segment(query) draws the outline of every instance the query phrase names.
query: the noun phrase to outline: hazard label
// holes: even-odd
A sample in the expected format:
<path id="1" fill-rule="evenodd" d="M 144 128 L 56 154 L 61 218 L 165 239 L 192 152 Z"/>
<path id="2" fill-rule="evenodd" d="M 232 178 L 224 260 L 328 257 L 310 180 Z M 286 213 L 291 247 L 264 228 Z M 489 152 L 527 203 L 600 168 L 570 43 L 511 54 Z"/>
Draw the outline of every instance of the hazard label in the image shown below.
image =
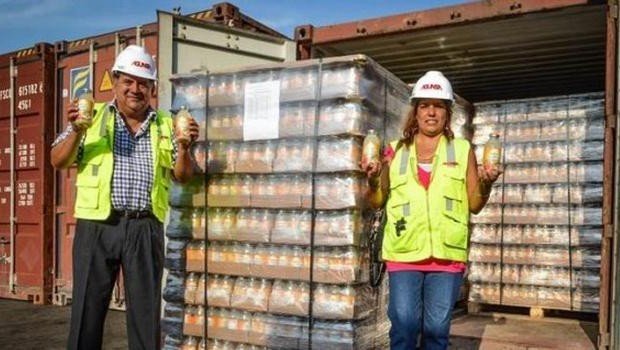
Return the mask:
<path id="1" fill-rule="evenodd" d="M 106 70 L 103 76 L 102 82 L 101 83 L 99 87 L 99 90 L 100 92 L 112 90 L 113 85 L 112 84 L 111 78 L 109 73 L 110 72 Z"/>

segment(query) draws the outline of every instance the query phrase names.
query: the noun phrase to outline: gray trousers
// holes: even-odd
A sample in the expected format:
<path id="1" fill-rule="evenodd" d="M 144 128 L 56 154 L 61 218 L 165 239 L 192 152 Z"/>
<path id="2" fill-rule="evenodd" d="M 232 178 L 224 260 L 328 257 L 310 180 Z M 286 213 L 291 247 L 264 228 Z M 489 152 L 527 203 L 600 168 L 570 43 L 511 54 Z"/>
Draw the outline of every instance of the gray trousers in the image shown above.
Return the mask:
<path id="1" fill-rule="evenodd" d="M 133 218 L 112 215 L 107 221 L 98 221 L 79 219 L 77 221 L 73 246 L 73 293 L 70 331 L 67 348 L 71 350 L 92 350 L 101 349 L 104 325 L 113 289 L 120 267 L 122 266 L 125 284 L 127 329 L 129 350 L 144 349 L 149 350 L 160 349 L 160 327 L 161 283 L 164 255 L 164 246 L 163 225 L 155 217 Z"/>

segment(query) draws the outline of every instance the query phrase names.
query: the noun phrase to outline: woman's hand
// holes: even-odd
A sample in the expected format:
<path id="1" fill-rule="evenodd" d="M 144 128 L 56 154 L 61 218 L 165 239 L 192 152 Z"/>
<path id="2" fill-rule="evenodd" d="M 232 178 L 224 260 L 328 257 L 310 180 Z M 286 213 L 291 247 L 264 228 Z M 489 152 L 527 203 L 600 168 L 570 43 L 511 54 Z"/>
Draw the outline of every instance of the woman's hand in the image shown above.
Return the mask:
<path id="1" fill-rule="evenodd" d="M 503 167 L 501 168 L 497 166 L 478 166 L 478 177 L 480 180 L 482 182 L 489 185 L 493 184 L 499 177 L 503 172 Z"/>
<path id="2" fill-rule="evenodd" d="M 367 161 L 366 159 L 362 159 L 359 164 L 362 171 L 366 174 L 368 181 L 369 185 L 374 188 L 378 187 L 380 180 L 380 176 L 382 168 L 381 162 L 373 161 Z"/>

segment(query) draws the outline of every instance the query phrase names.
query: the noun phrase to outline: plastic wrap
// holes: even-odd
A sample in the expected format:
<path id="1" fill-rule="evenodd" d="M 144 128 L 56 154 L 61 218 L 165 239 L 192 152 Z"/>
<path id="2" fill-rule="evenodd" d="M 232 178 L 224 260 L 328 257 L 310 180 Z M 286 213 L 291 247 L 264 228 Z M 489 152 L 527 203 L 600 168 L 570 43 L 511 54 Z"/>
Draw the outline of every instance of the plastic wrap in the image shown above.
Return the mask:
<path id="1" fill-rule="evenodd" d="M 169 218 L 168 223 L 166 227 L 166 236 L 170 238 L 192 238 L 193 225 L 192 217 L 194 209 L 190 208 L 180 208 L 170 207 L 169 212 Z"/>
<path id="2" fill-rule="evenodd" d="M 320 210 L 354 208 L 363 206 L 363 189 L 365 185 L 365 180 L 362 176 L 357 174 L 343 175 L 322 175 L 316 176 L 315 180 L 316 184 L 315 189 L 315 207 Z"/>
<path id="3" fill-rule="evenodd" d="M 173 207 L 195 207 L 204 206 L 205 200 L 204 184 L 202 176 L 196 176 L 187 183 L 180 184 L 173 181 L 170 185 L 169 192 L 169 204 Z"/>
<path id="4" fill-rule="evenodd" d="M 372 304 L 374 300 L 372 287 L 366 286 L 360 287 L 324 285 L 320 284 L 314 287 L 314 294 L 313 313 L 316 317 L 326 319 L 359 319 L 368 316 L 373 310 Z"/>
<path id="5" fill-rule="evenodd" d="M 306 245 L 310 243 L 310 238 L 312 226 L 312 213 L 308 210 L 297 211 L 287 210 L 278 210 L 276 214 L 270 240 L 272 243 L 289 244 L 301 244 Z"/>
<path id="6" fill-rule="evenodd" d="M 178 110 L 183 106 L 189 109 L 198 109 L 205 108 L 207 100 L 208 77 L 203 74 L 198 74 L 191 76 L 183 76 L 177 77 L 172 79 L 174 95 L 172 102 L 172 110 Z"/>
<path id="7" fill-rule="evenodd" d="M 184 339 L 180 337 L 178 338 L 168 334 L 166 334 L 163 338 L 162 349 L 167 350 L 176 350 L 181 349 L 184 341 Z M 163 324 L 162 326 L 162 330 L 164 328 Z M 165 334 L 163 331 L 161 333 Z M 163 321 L 162 319 L 162 323 L 164 323 Z M 168 327 L 167 325 L 164 327 Z"/>
<path id="8" fill-rule="evenodd" d="M 468 300 L 474 302 L 496 304 L 500 304 L 500 288 L 499 284 L 485 283 L 471 283 Z"/>
<path id="9" fill-rule="evenodd" d="M 187 186 L 172 185 L 170 200 L 172 207 L 170 231 L 174 237 L 192 238 L 185 249 L 183 261 L 187 270 L 181 279 L 169 282 L 168 291 L 176 290 L 175 299 L 183 301 L 182 326 L 184 347 L 252 349 L 268 348 L 306 348 L 312 335 L 313 348 L 330 349 L 372 348 L 380 337 L 385 343 L 387 328 L 377 331 L 377 321 L 371 317 L 379 306 L 372 290 L 364 285 L 368 280 L 368 258 L 364 247 L 362 212 L 365 177 L 358 171 L 362 138 L 370 128 L 385 136 L 385 125 L 397 125 L 408 108 L 409 87 L 363 55 L 340 58 L 284 63 L 205 75 L 174 77 L 173 108 L 187 107 L 196 114 L 200 127 L 200 139 L 192 148 L 192 154 L 203 174 Z M 273 113 L 280 116 L 270 139 L 248 137 L 247 121 L 253 110 L 246 104 L 246 90 L 252 83 L 279 82 L 279 103 Z M 453 119 L 464 130 L 468 125 L 468 117 L 459 110 Z M 314 315 L 313 330 L 308 329 L 310 313 Z M 313 291 L 315 301 L 313 311 L 308 308 Z M 313 229 L 315 246 L 310 246 Z M 205 329 L 211 339 L 205 340 Z M 196 90 L 201 96 L 191 96 Z"/>
<path id="10" fill-rule="evenodd" d="M 162 296 L 166 302 L 179 303 L 183 303 L 184 301 L 185 286 L 184 281 L 184 274 L 181 272 L 169 271 L 166 278 L 165 288 L 164 288 Z"/>
<path id="11" fill-rule="evenodd" d="M 359 246 L 361 242 L 361 237 L 364 226 L 360 210 L 346 210 L 344 211 L 318 211 L 316 215 L 314 231 L 315 237 L 315 244 L 325 246 L 335 246 L 352 245 Z"/>
<path id="12" fill-rule="evenodd" d="M 305 282 L 293 281 L 276 280 L 273 284 L 269 301 L 269 312 L 280 314 L 284 314 L 302 316 L 307 315 L 309 311 L 310 290 L 309 283 Z"/>
<path id="13" fill-rule="evenodd" d="M 317 171 L 322 172 L 353 171 L 358 171 L 361 158 L 362 148 L 362 140 L 359 138 L 353 138 L 349 137 L 345 138 L 330 137 L 320 140 L 318 146 Z"/>
<path id="14" fill-rule="evenodd" d="M 473 243 L 488 243 L 493 244 L 500 243 L 501 237 L 502 236 L 498 236 L 499 225 L 475 224 L 470 224 L 470 241 Z"/>
<path id="15" fill-rule="evenodd" d="M 184 307 L 183 303 L 165 302 L 164 310 L 161 325 L 162 333 L 174 339 L 178 339 L 182 338 L 183 331 L 184 313 Z"/>
<path id="16" fill-rule="evenodd" d="M 377 106 L 384 106 L 384 86 L 383 79 L 376 76 L 376 72 L 371 69 L 365 69 L 365 66 L 337 65 L 325 66 L 321 78 L 321 99 L 346 98 L 355 98 L 364 97 L 368 98 L 370 102 Z"/>
<path id="17" fill-rule="evenodd" d="M 166 245 L 166 250 L 164 262 L 164 267 L 169 270 L 178 271 L 184 271 L 186 268 L 186 247 L 188 243 L 188 239 L 176 239 L 170 238 Z"/>
<path id="18" fill-rule="evenodd" d="M 344 134 L 357 135 L 365 135 L 369 129 L 381 130 L 383 119 L 380 113 L 358 101 L 337 100 L 322 104 L 319 115 L 319 120 L 318 135 L 340 135 Z"/>
<path id="19" fill-rule="evenodd" d="M 483 263 L 473 262 L 469 264 L 468 275 L 469 281 L 474 282 L 500 282 L 502 270 L 500 264 L 488 263 Z M 509 282 L 505 278 L 504 281 Z"/>
<path id="20" fill-rule="evenodd" d="M 470 245 L 469 260 L 472 262 L 476 262 L 493 263 L 501 261 L 501 245 L 481 244 L 473 243 Z"/>
<path id="21" fill-rule="evenodd" d="M 210 275 L 207 281 L 207 302 L 209 306 L 229 307 L 231 302 L 231 298 L 236 278 L 224 275 Z"/>
<path id="22" fill-rule="evenodd" d="M 231 309 L 209 308 L 207 314 L 208 333 L 210 338 L 205 341 L 202 337 L 202 331 L 193 326 L 189 327 L 185 326 L 186 335 L 183 341 L 193 345 L 204 343 L 207 349 L 253 349 L 278 348 L 295 349 L 308 348 L 308 322 L 302 318 L 287 316 L 279 316 L 259 313 L 239 312 Z M 318 320 L 314 323 L 311 335 L 313 348 L 334 350 L 347 349 L 359 349 L 382 348 L 375 336 L 375 328 L 372 320 L 352 321 L 340 321 Z"/>
<path id="23" fill-rule="evenodd" d="M 534 245 L 519 245 L 517 246 L 506 246 L 503 250 L 503 263 L 510 264 L 529 264 L 542 266 L 579 267 L 596 267 L 600 266 L 600 249 L 580 247 L 571 249 L 570 254 L 566 247 L 547 246 L 545 245 L 538 246 Z"/>

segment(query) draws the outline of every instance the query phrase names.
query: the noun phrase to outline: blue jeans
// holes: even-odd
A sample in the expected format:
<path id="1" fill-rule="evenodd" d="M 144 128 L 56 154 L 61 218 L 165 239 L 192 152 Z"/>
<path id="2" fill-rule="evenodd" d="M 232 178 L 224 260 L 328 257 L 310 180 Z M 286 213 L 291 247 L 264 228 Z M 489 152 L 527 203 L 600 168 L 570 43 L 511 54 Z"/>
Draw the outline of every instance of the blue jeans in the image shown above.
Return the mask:
<path id="1" fill-rule="evenodd" d="M 404 271 L 389 273 L 389 294 L 388 316 L 391 322 L 390 337 L 391 350 L 411 350 L 416 349 L 418 336 L 422 333 L 421 349 L 429 350 L 434 349 L 447 349 L 449 342 L 449 335 L 451 316 L 462 283 L 463 273 Z"/>

